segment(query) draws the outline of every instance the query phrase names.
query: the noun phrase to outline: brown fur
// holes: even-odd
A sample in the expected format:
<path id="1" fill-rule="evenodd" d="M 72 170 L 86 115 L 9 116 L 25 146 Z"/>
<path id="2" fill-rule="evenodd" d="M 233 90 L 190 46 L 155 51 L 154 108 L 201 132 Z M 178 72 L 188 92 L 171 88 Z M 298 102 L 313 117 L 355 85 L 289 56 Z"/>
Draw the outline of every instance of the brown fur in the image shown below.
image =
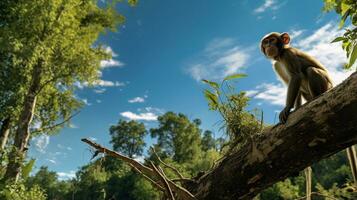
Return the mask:
<path id="1" fill-rule="evenodd" d="M 288 85 L 288 89 L 286 102 L 286 106 L 279 116 L 281 122 L 285 123 L 292 107 L 298 108 L 301 104 L 301 96 L 307 101 L 309 101 L 330 89 L 333 87 L 332 81 L 325 67 L 317 60 L 305 53 L 295 48 L 287 46 L 290 40 L 289 34 L 285 33 L 282 34 L 274 32 L 264 36 L 261 42 L 261 51 L 269 58 L 275 61 L 273 67 L 277 74 L 286 85 Z"/>

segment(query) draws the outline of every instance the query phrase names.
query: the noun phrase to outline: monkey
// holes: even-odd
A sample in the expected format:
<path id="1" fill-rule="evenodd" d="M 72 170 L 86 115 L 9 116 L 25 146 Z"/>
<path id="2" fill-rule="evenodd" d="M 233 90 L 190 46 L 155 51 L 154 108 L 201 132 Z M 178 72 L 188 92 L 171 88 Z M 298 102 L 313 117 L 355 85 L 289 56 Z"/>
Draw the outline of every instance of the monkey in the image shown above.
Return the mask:
<path id="1" fill-rule="evenodd" d="M 290 41 L 290 37 L 288 33 L 284 33 L 272 32 L 263 37 L 260 44 L 261 51 L 266 57 L 273 60 L 273 68 L 276 73 L 284 84 L 288 86 L 286 102 L 285 108 L 280 112 L 279 117 L 280 123 L 285 124 L 292 108 L 297 109 L 302 105 L 302 98 L 308 102 L 332 88 L 333 84 L 332 80 L 327 70 L 319 61 L 307 54 L 295 48 L 289 46 Z M 346 149 L 355 184 L 356 184 L 357 167 L 356 152 L 353 145 Z M 306 195 L 307 199 L 311 199 L 311 175 L 312 171 L 310 166 L 305 169 L 306 185 Z"/>
<path id="2" fill-rule="evenodd" d="M 305 53 L 295 48 L 289 46 L 290 41 L 290 37 L 288 33 L 282 33 L 272 32 L 262 38 L 260 47 L 262 52 L 268 58 L 273 60 L 273 66 L 274 70 L 284 84 L 288 86 L 285 108 L 280 112 L 279 117 L 280 123 L 285 124 L 292 108 L 297 109 L 301 106 L 303 97 L 307 102 L 327 91 L 333 87 L 332 79 L 330 77 L 326 68 L 317 60 Z M 305 168 L 306 192 L 306 199 L 311 200 L 311 179 L 312 171 L 310 167 Z"/>
<path id="3" fill-rule="evenodd" d="M 279 113 L 279 119 L 281 123 L 285 123 L 292 108 L 296 109 L 301 106 L 302 99 L 303 97 L 306 101 L 310 101 L 333 87 L 333 83 L 326 68 L 317 60 L 305 53 L 295 48 L 289 46 L 290 41 L 290 37 L 288 33 L 281 33 L 273 32 L 263 37 L 261 44 L 261 50 L 265 56 L 274 61 L 273 66 L 276 73 L 280 78 L 288 87 L 286 102 L 285 108 Z"/>

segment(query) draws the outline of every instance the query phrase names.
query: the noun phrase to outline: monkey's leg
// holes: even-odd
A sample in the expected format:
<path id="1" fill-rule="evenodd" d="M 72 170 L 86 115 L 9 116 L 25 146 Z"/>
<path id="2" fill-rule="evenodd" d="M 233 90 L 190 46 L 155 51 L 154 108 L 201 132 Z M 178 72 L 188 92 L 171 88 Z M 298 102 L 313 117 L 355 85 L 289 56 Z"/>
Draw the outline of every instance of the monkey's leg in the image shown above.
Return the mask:
<path id="1" fill-rule="evenodd" d="M 302 102 L 301 91 L 299 91 L 295 101 L 294 110 L 297 110 L 302 104 Z"/>
<path id="2" fill-rule="evenodd" d="M 354 146 L 352 146 L 346 149 L 346 150 L 349 161 L 350 166 L 353 178 L 353 180 L 356 187 L 357 185 L 357 177 L 356 179 L 357 173 L 357 160 L 356 151 Z"/>
<path id="3" fill-rule="evenodd" d="M 310 166 L 306 168 L 305 167 L 304 173 L 305 171 L 306 191 L 306 200 L 311 200 L 311 194 L 312 190 L 311 192 L 312 183 L 311 178 L 312 180 L 311 175 L 312 177 L 312 170 Z"/>
<path id="4" fill-rule="evenodd" d="M 306 69 L 307 78 L 309 83 L 308 82 L 309 90 L 310 94 L 313 98 L 327 91 L 331 86 L 325 71 L 323 71 L 320 69 L 314 67 L 310 67 Z"/>

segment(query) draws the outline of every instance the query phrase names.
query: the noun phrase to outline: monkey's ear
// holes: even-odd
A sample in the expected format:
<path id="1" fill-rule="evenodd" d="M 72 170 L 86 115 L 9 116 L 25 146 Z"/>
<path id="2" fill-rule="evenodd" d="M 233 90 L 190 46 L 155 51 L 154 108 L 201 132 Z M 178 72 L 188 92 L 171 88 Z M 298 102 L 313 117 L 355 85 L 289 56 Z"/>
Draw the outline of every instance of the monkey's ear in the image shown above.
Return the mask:
<path id="1" fill-rule="evenodd" d="M 290 43 L 290 37 L 288 33 L 283 33 L 281 34 L 281 38 L 283 42 L 283 44 L 285 44 L 286 45 Z"/>

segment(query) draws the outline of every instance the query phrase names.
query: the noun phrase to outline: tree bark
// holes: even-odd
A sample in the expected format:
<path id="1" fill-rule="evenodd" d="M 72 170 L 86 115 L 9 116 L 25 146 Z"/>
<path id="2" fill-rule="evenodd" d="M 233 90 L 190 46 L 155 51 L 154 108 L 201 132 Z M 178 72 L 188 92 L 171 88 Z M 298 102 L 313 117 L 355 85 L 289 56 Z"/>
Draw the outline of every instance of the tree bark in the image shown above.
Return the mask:
<path id="1" fill-rule="evenodd" d="M 304 105 L 290 115 L 286 124 L 279 124 L 273 127 L 267 129 L 260 134 L 255 136 L 244 144 L 238 151 L 226 156 L 217 166 L 208 173 L 199 178 L 195 183 L 191 183 L 184 186 L 198 199 L 206 200 L 247 199 L 251 199 L 264 189 L 279 181 L 283 180 L 288 177 L 321 160 L 357 143 L 357 72 L 349 77 L 346 81 L 314 100 Z"/>
<path id="2" fill-rule="evenodd" d="M 0 151 L 4 149 L 7 143 L 10 131 L 11 123 L 11 121 L 9 117 L 5 119 L 4 119 L 2 123 L 2 125 L 0 131 Z"/>
<path id="3" fill-rule="evenodd" d="M 14 143 L 14 147 L 10 154 L 9 159 L 9 164 L 8 164 L 4 178 L 6 180 L 13 179 L 17 181 L 19 177 L 21 169 L 21 166 L 25 158 L 27 149 L 28 142 L 30 135 L 29 127 L 32 121 L 35 109 L 36 101 L 37 97 L 37 93 L 40 87 L 41 76 L 42 68 L 42 62 L 40 59 L 34 67 L 32 74 L 32 81 L 27 93 L 17 126 L 17 129 L 15 135 Z"/>

